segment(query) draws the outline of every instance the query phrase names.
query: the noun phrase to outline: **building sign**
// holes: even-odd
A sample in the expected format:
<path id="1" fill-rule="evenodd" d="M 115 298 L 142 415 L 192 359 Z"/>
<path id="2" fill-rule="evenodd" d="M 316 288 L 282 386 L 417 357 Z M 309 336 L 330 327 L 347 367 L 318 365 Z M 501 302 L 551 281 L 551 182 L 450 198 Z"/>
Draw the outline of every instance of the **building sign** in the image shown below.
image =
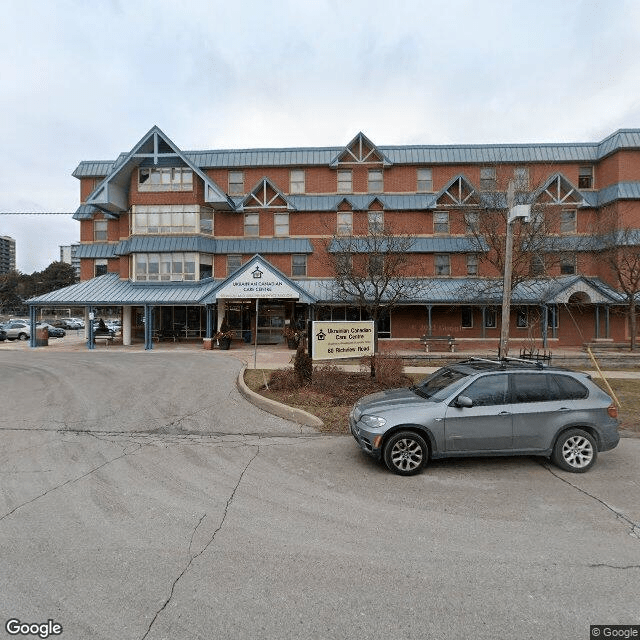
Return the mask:
<path id="1" fill-rule="evenodd" d="M 266 266 L 263 262 L 255 260 L 247 264 L 245 268 L 223 287 L 216 292 L 216 298 L 244 299 L 249 298 L 289 298 L 298 299 L 299 295 L 286 281 L 283 277 L 278 275 Z"/>
<path id="2" fill-rule="evenodd" d="M 314 321 L 312 325 L 312 359 L 317 360 L 322 360 L 366 356 L 374 355 L 374 346 L 375 330 L 373 321 L 346 322 Z"/>

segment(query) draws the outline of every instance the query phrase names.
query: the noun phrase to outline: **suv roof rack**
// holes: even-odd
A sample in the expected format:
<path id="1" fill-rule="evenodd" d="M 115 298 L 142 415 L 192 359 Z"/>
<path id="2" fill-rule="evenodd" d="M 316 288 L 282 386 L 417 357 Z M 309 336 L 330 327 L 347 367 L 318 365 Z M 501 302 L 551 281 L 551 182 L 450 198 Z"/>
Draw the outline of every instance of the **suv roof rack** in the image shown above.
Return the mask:
<path id="1" fill-rule="evenodd" d="M 548 366 L 541 361 L 507 357 L 494 359 L 478 357 L 472 357 L 467 360 L 461 362 L 458 364 L 467 364 L 477 362 L 481 362 L 488 363 L 500 366 L 502 368 L 506 368 L 507 364 L 512 363 L 517 363 L 538 369 L 543 369 Z"/>

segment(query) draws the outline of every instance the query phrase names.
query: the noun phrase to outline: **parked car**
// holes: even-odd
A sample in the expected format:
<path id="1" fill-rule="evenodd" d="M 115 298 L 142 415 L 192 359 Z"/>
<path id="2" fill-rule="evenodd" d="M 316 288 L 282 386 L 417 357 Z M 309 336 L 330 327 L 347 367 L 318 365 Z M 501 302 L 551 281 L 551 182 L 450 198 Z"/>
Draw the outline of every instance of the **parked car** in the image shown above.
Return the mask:
<path id="1" fill-rule="evenodd" d="M 64 318 L 55 321 L 51 323 L 54 327 L 58 327 L 67 330 L 75 330 L 80 329 L 84 326 L 80 324 L 80 323 L 73 319 L 69 318 Z"/>
<path id="2" fill-rule="evenodd" d="M 17 339 L 22 340 L 26 340 L 30 338 L 30 327 L 28 323 L 23 321 L 10 321 L 3 326 L 6 333 L 6 338 L 9 340 L 13 340 Z"/>
<path id="3" fill-rule="evenodd" d="M 3 325 L 0 325 L 0 341 L 4 341 L 7 339 L 7 335 Z"/>
<path id="4" fill-rule="evenodd" d="M 66 331 L 60 327 L 54 326 L 48 323 L 37 323 L 36 328 L 48 328 L 48 336 L 54 338 L 61 338 L 66 336 Z"/>
<path id="5" fill-rule="evenodd" d="M 500 360 L 470 359 L 444 367 L 411 388 L 388 390 L 364 397 L 355 404 L 349 416 L 351 434 L 365 452 L 383 461 L 390 470 L 401 475 L 412 475 L 420 472 L 430 459 L 467 456 L 532 455 L 549 457 L 558 466 L 567 471 L 579 473 L 589 470 L 596 461 L 598 453 L 615 448 L 619 442 L 617 408 L 610 397 L 597 386 L 587 374 L 531 362 L 510 359 Z"/>

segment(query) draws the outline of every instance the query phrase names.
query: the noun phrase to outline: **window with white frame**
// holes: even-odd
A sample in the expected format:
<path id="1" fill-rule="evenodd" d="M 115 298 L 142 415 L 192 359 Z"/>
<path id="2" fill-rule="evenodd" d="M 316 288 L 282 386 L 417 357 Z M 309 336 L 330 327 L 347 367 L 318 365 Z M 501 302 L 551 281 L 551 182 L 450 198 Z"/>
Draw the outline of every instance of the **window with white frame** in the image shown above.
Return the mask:
<path id="1" fill-rule="evenodd" d="M 247 212 L 244 219 L 244 236 L 259 236 L 259 213 Z"/>
<path id="2" fill-rule="evenodd" d="M 497 182 L 496 179 L 496 167 L 480 167 L 480 189 L 486 191 L 495 190 Z"/>
<path id="3" fill-rule="evenodd" d="M 96 259 L 94 262 L 94 275 L 95 277 L 103 275 L 107 273 L 108 263 L 107 259 Z"/>
<path id="4" fill-rule="evenodd" d="M 417 191 L 422 193 L 427 192 L 433 192 L 432 168 L 419 168 L 417 171 Z"/>
<path id="5" fill-rule="evenodd" d="M 461 328 L 473 328 L 473 311 L 472 307 L 462 307 L 461 312 Z"/>
<path id="6" fill-rule="evenodd" d="M 206 278 L 213 277 L 213 255 L 209 254 L 205 254 L 201 253 L 199 256 L 199 271 L 198 276 L 200 280 Z"/>
<path id="7" fill-rule="evenodd" d="M 139 281 L 188 281 L 197 279 L 197 269 L 199 262 L 199 257 L 197 253 L 174 252 L 170 253 L 138 253 L 133 255 L 134 265 L 134 280 Z"/>
<path id="8" fill-rule="evenodd" d="M 368 211 L 368 227 L 369 233 L 374 234 L 381 234 L 384 230 L 384 213 L 381 211 Z"/>
<path id="9" fill-rule="evenodd" d="M 140 167 L 138 174 L 138 191 L 191 191 L 193 188 L 193 173 L 190 168 L 182 167 Z"/>
<path id="10" fill-rule="evenodd" d="M 583 166 L 579 167 L 578 182 L 578 189 L 592 189 L 594 185 L 593 174 L 593 166 Z"/>
<path id="11" fill-rule="evenodd" d="M 353 231 L 353 212 L 337 212 L 337 235 L 343 236 L 347 236 L 352 235 Z"/>
<path id="12" fill-rule="evenodd" d="M 465 229 L 465 233 L 468 235 L 472 235 L 478 232 L 479 228 L 479 212 L 475 211 L 468 211 L 464 213 Z"/>
<path id="13" fill-rule="evenodd" d="M 290 194 L 305 194 L 305 170 L 296 169 L 290 171 Z"/>
<path id="14" fill-rule="evenodd" d="M 450 275 L 450 254 L 435 254 L 434 256 L 435 276 L 446 276 Z"/>
<path id="15" fill-rule="evenodd" d="M 197 205 L 136 205 L 132 207 L 131 220 L 131 233 L 137 235 L 156 234 L 160 235 L 201 233 L 209 235 L 213 234 L 213 212 L 210 208 Z"/>
<path id="16" fill-rule="evenodd" d="M 436 211 L 433 215 L 433 230 L 434 234 L 449 234 L 449 211 Z"/>
<path id="17" fill-rule="evenodd" d="M 524 307 L 521 307 L 516 310 L 516 328 L 527 328 L 529 325 L 528 308 Z"/>
<path id="18" fill-rule="evenodd" d="M 242 256 L 239 254 L 227 254 L 227 276 L 234 272 L 242 266 Z"/>
<path id="19" fill-rule="evenodd" d="M 466 261 L 467 275 L 474 276 L 478 275 L 478 268 L 479 260 L 477 254 L 473 253 L 474 254 L 467 254 Z"/>
<path id="20" fill-rule="evenodd" d="M 307 254 L 292 254 L 292 276 L 306 277 L 307 273 Z"/>
<path id="21" fill-rule="evenodd" d="M 94 236 L 94 241 L 106 241 L 108 238 L 108 221 L 101 219 L 99 220 L 94 220 L 93 224 Z"/>
<path id="22" fill-rule="evenodd" d="M 491 308 L 484 309 L 484 327 L 488 329 L 493 329 L 497 328 L 497 314 L 495 309 Z"/>
<path id="23" fill-rule="evenodd" d="M 352 185 L 352 170 L 337 170 L 337 193 L 352 193 L 353 188 Z"/>
<path id="24" fill-rule="evenodd" d="M 228 191 L 229 195 L 244 195 L 244 171 L 229 171 L 228 176 Z"/>
<path id="25" fill-rule="evenodd" d="M 577 228 L 577 214 L 576 210 L 573 209 L 569 210 L 562 210 L 560 216 L 560 233 L 565 234 L 572 234 L 576 232 Z"/>
<path id="26" fill-rule="evenodd" d="M 289 236 L 289 214 L 285 212 L 286 213 L 274 213 L 274 236 Z"/>
<path id="27" fill-rule="evenodd" d="M 368 172 L 368 190 L 370 193 L 383 192 L 383 174 L 382 170 L 376 169 L 370 169 Z"/>
<path id="28" fill-rule="evenodd" d="M 529 171 L 528 167 L 519 166 L 514 168 L 514 178 L 515 188 L 521 190 L 527 190 L 529 187 Z"/>

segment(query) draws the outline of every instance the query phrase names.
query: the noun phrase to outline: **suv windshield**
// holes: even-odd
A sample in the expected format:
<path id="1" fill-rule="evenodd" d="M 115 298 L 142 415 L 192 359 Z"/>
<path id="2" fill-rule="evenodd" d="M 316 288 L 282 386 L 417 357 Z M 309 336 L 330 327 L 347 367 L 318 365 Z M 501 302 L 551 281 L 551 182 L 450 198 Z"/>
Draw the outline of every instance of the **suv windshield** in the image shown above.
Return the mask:
<path id="1" fill-rule="evenodd" d="M 411 388 L 414 392 L 422 397 L 427 398 L 433 401 L 440 401 L 449 396 L 460 382 L 465 380 L 469 374 L 446 368 L 436 372 Z"/>

